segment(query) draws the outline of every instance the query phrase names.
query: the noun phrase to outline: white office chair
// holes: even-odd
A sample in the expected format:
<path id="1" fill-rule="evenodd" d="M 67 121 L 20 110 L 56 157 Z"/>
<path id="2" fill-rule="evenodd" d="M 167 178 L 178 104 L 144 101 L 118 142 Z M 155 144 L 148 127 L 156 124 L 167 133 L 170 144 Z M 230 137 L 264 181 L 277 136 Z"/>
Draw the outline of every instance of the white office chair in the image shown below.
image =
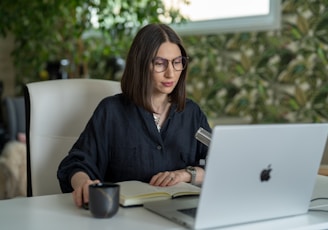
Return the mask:
<path id="1" fill-rule="evenodd" d="M 68 79 L 64 80 L 52 80 L 32 83 L 28 83 L 25 88 L 26 118 L 27 158 L 27 196 L 35 196 L 62 193 L 56 176 L 59 163 L 67 153 L 79 136 L 100 100 L 108 96 L 116 94 L 121 92 L 120 83 L 115 81 L 92 79 Z"/>

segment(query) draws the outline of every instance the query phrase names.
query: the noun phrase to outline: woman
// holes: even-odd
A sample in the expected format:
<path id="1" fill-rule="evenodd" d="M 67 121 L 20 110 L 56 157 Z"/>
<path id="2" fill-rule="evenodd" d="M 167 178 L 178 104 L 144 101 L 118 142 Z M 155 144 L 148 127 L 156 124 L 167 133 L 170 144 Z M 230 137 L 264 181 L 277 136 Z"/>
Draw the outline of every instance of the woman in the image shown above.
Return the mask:
<path id="1" fill-rule="evenodd" d="M 99 183 L 100 181 L 115 182 L 130 180 L 139 180 L 157 186 L 169 186 L 182 182 L 202 183 L 204 173 L 203 166 L 199 163 L 206 157 L 207 147 L 196 140 L 194 135 L 200 126 L 211 131 L 206 117 L 197 104 L 186 98 L 186 91 L 185 87 L 188 62 L 187 54 L 178 35 L 169 26 L 162 24 L 151 24 L 142 28 L 137 34 L 130 48 L 121 82 L 122 94 L 108 97 L 101 101 L 83 132 L 68 154 L 59 165 L 58 172 L 58 178 L 63 192 L 73 192 L 73 199 L 78 207 L 88 202 L 88 186 L 93 183 Z"/>

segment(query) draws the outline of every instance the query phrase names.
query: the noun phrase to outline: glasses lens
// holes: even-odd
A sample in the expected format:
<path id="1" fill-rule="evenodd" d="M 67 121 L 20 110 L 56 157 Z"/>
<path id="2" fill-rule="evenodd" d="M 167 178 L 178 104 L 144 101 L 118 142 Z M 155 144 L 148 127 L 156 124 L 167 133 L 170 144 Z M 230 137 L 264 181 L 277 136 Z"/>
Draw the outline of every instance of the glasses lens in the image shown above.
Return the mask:
<path id="1" fill-rule="evenodd" d="M 155 72 L 163 72 L 167 69 L 168 65 L 168 60 L 166 59 L 161 58 L 157 57 L 156 57 L 153 62 L 153 64 Z"/>
<path id="2" fill-rule="evenodd" d="M 186 66 L 187 62 L 187 58 L 185 57 L 178 57 L 174 59 L 173 59 L 172 63 L 175 70 L 180 71 L 182 71 Z"/>

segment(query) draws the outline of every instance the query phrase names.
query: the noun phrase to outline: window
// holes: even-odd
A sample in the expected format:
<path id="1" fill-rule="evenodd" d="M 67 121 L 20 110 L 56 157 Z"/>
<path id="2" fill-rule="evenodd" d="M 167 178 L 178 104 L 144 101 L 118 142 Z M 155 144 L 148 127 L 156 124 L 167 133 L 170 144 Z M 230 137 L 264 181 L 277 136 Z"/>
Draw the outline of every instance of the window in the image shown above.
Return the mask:
<path id="1" fill-rule="evenodd" d="M 281 22 L 281 0 L 190 0 L 190 5 L 178 5 L 180 4 L 174 5 L 174 2 L 178 2 L 180 1 L 164 0 L 166 4 L 172 7 L 179 7 L 180 11 L 183 15 L 188 17 L 191 21 L 187 23 L 177 25 L 177 24 L 170 25 L 181 35 L 212 34 L 234 32 L 268 30 L 279 29 Z"/>

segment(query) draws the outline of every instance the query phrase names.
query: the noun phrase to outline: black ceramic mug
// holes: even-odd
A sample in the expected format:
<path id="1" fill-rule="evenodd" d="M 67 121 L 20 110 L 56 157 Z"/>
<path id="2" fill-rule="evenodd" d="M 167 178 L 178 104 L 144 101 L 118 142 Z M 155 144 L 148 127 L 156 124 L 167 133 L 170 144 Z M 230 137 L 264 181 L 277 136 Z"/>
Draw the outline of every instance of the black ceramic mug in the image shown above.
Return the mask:
<path id="1" fill-rule="evenodd" d="M 110 183 L 100 183 L 96 184 L 93 184 L 89 186 L 89 209 L 93 216 L 97 218 L 109 218 L 113 216 L 117 213 L 119 206 L 119 191 L 120 187 L 118 184 Z"/>

